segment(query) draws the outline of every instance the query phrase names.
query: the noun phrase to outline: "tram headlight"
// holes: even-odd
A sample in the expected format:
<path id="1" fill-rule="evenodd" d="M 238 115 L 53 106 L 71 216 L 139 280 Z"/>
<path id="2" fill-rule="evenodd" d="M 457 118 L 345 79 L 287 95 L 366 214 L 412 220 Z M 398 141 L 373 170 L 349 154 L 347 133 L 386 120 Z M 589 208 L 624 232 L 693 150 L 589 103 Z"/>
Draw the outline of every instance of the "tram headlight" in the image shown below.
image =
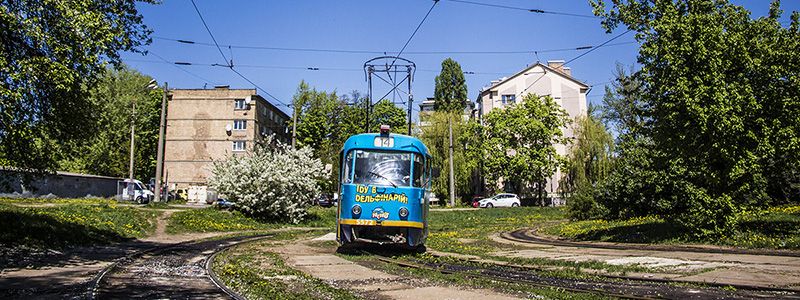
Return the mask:
<path id="1" fill-rule="evenodd" d="M 401 218 L 405 218 L 408 217 L 409 213 L 408 209 L 404 207 L 401 207 L 399 211 L 399 215 Z"/>
<path id="2" fill-rule="evenodd" d="M 361 207 L 359 205 L 355 205 L 352 207 L 352 211 L 353 215 L 360 215 L 362 211 Z"/>

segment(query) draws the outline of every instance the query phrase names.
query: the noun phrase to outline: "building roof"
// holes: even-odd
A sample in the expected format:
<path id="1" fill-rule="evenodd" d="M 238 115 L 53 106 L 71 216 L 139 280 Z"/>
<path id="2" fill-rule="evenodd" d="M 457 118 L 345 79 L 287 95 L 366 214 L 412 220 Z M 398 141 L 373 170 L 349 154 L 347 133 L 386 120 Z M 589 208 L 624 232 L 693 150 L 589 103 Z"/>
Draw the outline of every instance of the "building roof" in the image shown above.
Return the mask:
<path id="1" fill-rule="evenodd" d="M 556 74 L 566 79 L 576 83 L 584 88 L 589 88 L 589 85 L 576 79 L 573 77 L 539 62 L 527 67 L 511 76 L 503 79 L 498 82 L 493 84 L 487 88 L 483 89 L 480 93 L 480 96 L 491 90 L 507 82 L 512 79 L 524 74 L 526 72 L 538 66 L 540 66 L 545 69 L 546 72 L 551 72 Z"/>

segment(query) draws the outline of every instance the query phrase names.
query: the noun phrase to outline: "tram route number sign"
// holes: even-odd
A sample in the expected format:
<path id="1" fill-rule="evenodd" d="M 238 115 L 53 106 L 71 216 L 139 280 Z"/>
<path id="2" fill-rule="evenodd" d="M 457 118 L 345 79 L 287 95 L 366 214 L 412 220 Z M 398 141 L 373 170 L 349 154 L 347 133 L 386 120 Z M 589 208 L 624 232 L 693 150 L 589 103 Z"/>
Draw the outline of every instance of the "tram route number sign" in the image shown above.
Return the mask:
<path id="1" fill-rule="evenodd" d="M 374 138 L 374 146 L 377 147 L 381 147 L 390 148 L 394 147 L 394 137 L 390 137 L 378 136 Z"/>

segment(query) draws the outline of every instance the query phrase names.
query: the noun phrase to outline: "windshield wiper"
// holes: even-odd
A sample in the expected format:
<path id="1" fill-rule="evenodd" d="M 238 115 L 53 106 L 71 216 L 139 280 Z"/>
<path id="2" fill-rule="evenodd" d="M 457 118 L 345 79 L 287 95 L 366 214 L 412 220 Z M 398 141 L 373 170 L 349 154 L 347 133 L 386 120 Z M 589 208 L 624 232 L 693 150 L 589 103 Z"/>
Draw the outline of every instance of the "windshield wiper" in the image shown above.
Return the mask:
<path id="1" fill-rule="evenodd" d="M 394 188 L 395 188 L 399 187 L 390 179 L 378 173 L 370 171 L 368 171 L 368 173 L 379 177 L 384 179 L 390 183 Z"/>

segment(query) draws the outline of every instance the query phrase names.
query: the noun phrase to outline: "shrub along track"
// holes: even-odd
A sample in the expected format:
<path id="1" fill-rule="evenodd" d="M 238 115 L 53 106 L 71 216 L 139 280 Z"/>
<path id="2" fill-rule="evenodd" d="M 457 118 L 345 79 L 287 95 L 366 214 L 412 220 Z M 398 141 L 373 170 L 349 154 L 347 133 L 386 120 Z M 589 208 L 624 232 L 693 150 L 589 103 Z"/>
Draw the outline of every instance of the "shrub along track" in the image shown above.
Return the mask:
<path id="1" fill-rule="evenodd" d="M 161 246 L 131 254 L 113 263 L 101 271 L 89 284 L 87 295 L 87 299 L 127 299 L 131 298 L 188 299 L 244 299 L 223 285 L 211 268 L 214 257 L 219 252 L 232 246 L 253 242 L 270 237 L 272 235 L 249 235 L 209 240 L 193 241 Z"/>
<path id="2" fill-rule="evenodd" d="M 800 294 L 792 291 L 758 290 L 747 289 L 745 290 L 727 289 L 716 287 L 706 287 L 698 285 L 680 285 L 669 282 L 661 282 L 634 280 L 623 277 L 612 277 L 596 276 L 584 279 L 557 277 L 533 268 L 485 263 L 478 263 L 451 257 L 444 259 L 431 261 L 411 259 L 397 259 L 388 257 L 386 252 L 378 251 L 369 251 L 364 254 L 375 256 L 378 261 L 403 267 L 456 275 L 469 278 L 482 279 L 527 285 L 540 288 L 551 288 L 580 293 L 589 293 L 598 295 L 623 299 L 800 299 Z"/>

